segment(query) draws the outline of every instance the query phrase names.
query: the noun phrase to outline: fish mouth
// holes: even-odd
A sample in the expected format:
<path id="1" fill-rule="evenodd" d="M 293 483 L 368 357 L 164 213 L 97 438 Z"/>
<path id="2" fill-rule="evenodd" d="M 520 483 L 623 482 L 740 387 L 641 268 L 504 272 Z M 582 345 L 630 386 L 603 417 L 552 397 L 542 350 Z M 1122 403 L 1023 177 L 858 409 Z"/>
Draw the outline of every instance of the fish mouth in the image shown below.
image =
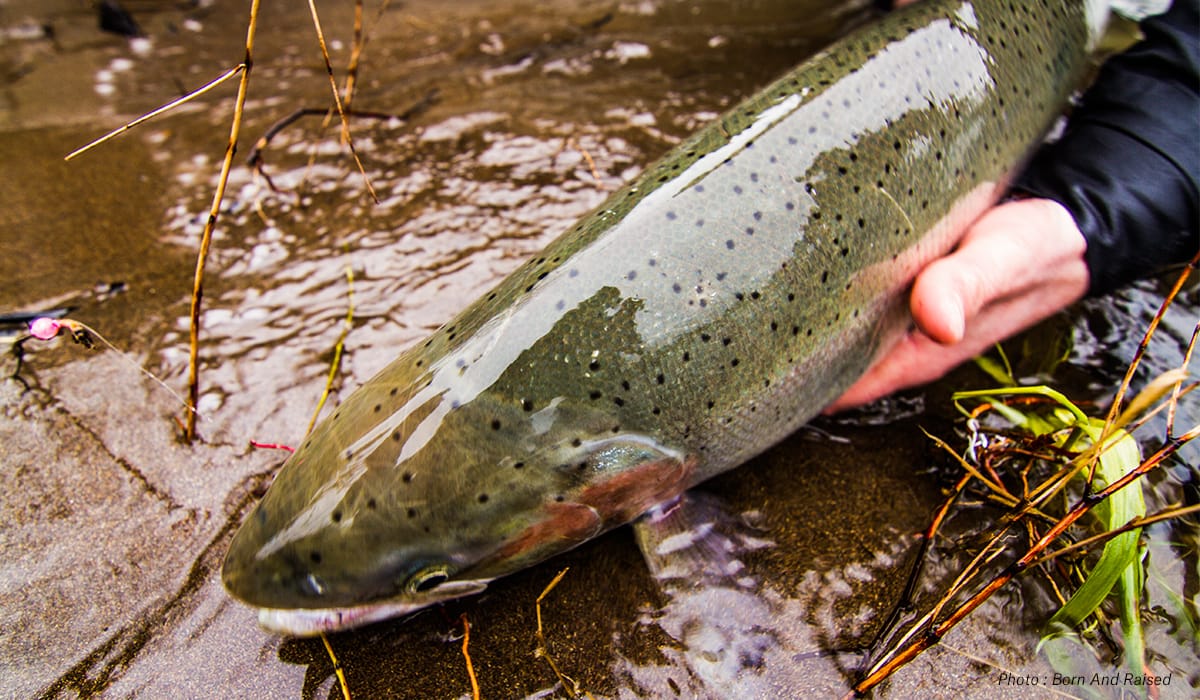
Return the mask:
<path id="1" fill-rule="evenodd" d="M 387 619 L 409 615 L 436 603 L 464 596 L 478 594 L 484 590 L 491 579 L 448 581 L 435 589 L 416 596 L 406 595 L 387 600 L 373 602 L 360 605 L 334 608 L 257 608 L 259 625 L 266 631 L 283 635 L 306 637 L 355 628 Z"/>

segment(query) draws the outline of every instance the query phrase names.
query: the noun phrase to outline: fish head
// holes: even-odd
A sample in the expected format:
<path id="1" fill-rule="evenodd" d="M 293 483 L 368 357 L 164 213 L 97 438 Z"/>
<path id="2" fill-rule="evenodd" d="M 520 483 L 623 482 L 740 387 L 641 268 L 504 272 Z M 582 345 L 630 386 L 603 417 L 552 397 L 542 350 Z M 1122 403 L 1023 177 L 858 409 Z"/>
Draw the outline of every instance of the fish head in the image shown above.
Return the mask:
<path id="1" fill-rule="evenodd" d="M 388 381 L 378 379 L 360 388 L 314 431 L 282 467 L 276 479 L 234 537 L 222 571 L 223 583 L 234 597 L 259 609 L 259 624 L 275 632 L 304 635 L 351 627 L 415 611 L 434 603 L 482 591 L 489 581 L 543 560 L 627 521 L 684 490 L 692 464 L 687 459 L 645 436 L 619 429 L 611 417 L 579 400 L 559 396 L 533 411 L 528 401 L 485 393 L 462 405 L 428 386 L 393 392 Z"/>

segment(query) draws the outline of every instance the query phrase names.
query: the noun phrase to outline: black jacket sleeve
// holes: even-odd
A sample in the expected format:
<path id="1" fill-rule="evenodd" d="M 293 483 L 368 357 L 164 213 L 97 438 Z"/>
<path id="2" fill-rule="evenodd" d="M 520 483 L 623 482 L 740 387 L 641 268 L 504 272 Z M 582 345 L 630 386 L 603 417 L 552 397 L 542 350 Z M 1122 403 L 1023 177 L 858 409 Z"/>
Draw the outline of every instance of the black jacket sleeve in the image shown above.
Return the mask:
<path id="1" fill-rule="evenodd" d="M 1091 275 L 1089 295 L 1103 294 L 1174 263 L 1187 262 L 1200 245 L 1200 0 L 1176 0 L 1169 11 L 1142 22 L 1143 40 L 1126 52 L 1109 59 L 1073 114 L 1061 139 L 1041 148 L 1014 184 L 1014 189 L 1058 201 L 1070 211 L 1087 241 L 1086 261 Z"/>

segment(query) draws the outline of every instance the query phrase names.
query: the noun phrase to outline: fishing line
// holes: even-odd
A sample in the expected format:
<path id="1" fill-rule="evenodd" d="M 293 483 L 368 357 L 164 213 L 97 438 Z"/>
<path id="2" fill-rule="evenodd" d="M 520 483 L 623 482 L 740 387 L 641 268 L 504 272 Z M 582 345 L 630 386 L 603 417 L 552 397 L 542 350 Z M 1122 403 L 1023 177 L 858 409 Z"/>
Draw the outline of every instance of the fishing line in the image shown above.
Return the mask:
<path id="1" fill-rule="evenodd" d="M 70 331 L 73 341 L 89 349 L 94 346 L 93 338 L 98 340 L 105 346 L 113 351 L 124 361 L 152 380 L 184 406 L 186 410 L 210 422 L 212 419 L 196 410 L 177 392 L 155 375 L 143 367 L 130 356 L 118 348 L 97 331 L 84 323 L 70 319 L 54 319 L 47 317 L 40 317 L 29 323 L 30 337 L 48 341 L 58 336 L 63 329 Z"/>

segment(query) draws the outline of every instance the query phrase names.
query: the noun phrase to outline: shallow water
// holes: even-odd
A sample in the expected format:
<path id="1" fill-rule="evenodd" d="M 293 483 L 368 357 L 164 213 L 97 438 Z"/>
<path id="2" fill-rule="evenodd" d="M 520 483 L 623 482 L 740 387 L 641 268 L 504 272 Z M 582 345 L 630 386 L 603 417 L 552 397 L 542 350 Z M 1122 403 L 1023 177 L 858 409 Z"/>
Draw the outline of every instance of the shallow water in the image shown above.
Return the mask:
<path id="1" fill-rule="evenodd" d="M 188 448 L 175 440 L 176 401 L 113 352 L 90 353 L 63 340 L 28 348 L 24 380 L 0 386 L 0 456 L 11 478 L 0 509 L 0 690 L 10 696 L 341 697 L 320 641 L 276 638 L 257 630 L 253 612 L 227 599 L 219 584 L 219 565 L 233 528 L 282 461 L 278 452 L 250 449 L 247 441 L 297 443 L 316 404 L 351 298 L 354 318 L 335 398 L 346 393 L 494 283 L 690 131 L 869 15 L 862 3 L 726 2 L 433 2 L 414 0 L 373 19 L 355 108 L 400 115 L 437 89 L 437 101 L 409 120 L 355 120 L 355 142 L 381 201 L 373 205 L 335 134 L 312 117 L 279 133 L 266 150 L 266 170 L 280 193 L 240 163 L 233 173 L 209 267 L 202 348 L 201 444 Z M 546 641 L 559 667 L 597 697 L 829 696 L 845 692 L 859 658 L 848 650 L 870 639 L 900 593 L 917 540 L 948 479 L 920 429 L 952 436 L 948 388 L 987 385 L 981 373 L 968 368 L 880 414 L 822 422 L 826 435 L 801 431 L 757 460 L 706 485 L 724 513 L 749 515 L 731 525 L 732 558 L 745 565 L 744 586 L 656 585 L 627 527 L 493 586 L 482 596 L 331 638 L 355 697 L 463 697 L 471 691 L 461 652 L 462 614 L 471 622 L 470 652 L 485 697 L 550 696 L 557 679 L 534 655 L 534 600 L 561 568 L 571 569 L 543 604 Z M 0 312 L 65 306 L 179 391 L 184 384 L 191 262 L 226 139 L 234 88 L 227 87 L 65 165 L 63 153 L 215 75 L 242 55 L 245 3 L 129 3 L 150 39 L 144 48 L 99 32 L 83 3 L 17 1 L 0 6 L 2 90 L 0 94 Z M 882 688 L 889 697 L 1043 697 L 1047 689 L 1001 684 L 1001 669 L 1049 678 L 1052 670 L 1032 653 L 1051 606 L 1036 585 L 1008 589 Z M 304 5 L 269 3 L 263 8 L 242 148 L 296 108 L 323 106 L 328 87 Z M 1090 303 L 1057 324 L 1075 341 L 1075 354 L 1058 375 L 1077 397 L 1108 399 L 1159 298 L 1150 283 L 1114 299 Z M 1149 625 L 1157 672 L 1175 674 L 1161 697 L 1189 697 L 1200 683 L 1195 651 L 1171 632 L 1173 602 L 1152 582 L 1147 590 L 1163 618 Z M 1138 382 L 1178 364 L 1200 307 L 1195 287 L 1172 312 Z M 1195 530 L 1163 524 L 1178 551 L 1151 552 L 1167 581 L 1194 601 L 1197 589 Z M 337 66 L 347 61 L 352 3 L 320 8 Z M 1194 447 L 1154 481 L 1161 501 L 1197 479 Z M 1185 428 L 1200 419 L 1194 398 L 1175 420 Z M 1148 448 L 1162 432 L 1161 422 L 1146 431 Z"/>

